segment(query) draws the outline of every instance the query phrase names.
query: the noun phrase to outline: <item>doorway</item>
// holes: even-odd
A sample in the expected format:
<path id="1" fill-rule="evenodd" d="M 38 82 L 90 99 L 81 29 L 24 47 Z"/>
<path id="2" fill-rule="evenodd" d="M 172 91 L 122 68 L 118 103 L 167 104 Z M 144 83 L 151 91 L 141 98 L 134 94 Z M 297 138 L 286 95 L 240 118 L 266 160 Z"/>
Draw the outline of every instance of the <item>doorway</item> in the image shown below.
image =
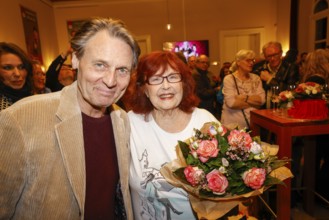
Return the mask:
<path id="1" fill-rule="evenodd" d="M 140 56 L 141 56 L 150 52 L 151 52 L 151 39 L 150 35 L 142 35 L 140 36 L 136 36 L 135 38 L 140 48 L 141 52 Z"/>
<path id="2" fill-rule="evenodd" d="M 228 30 L 220 31 L 219 38 L 220 44 L 220 63 L 229 62 L 233 62 L 235 55 L 239 50 L 243 49 L 247 49 L 252 50 L 256 53 L 256 57 L 259 57 L 261 53 L 261 48 L 264 43 L 264 28 L 253 28 L 249 29 L 240 29 Z"/>

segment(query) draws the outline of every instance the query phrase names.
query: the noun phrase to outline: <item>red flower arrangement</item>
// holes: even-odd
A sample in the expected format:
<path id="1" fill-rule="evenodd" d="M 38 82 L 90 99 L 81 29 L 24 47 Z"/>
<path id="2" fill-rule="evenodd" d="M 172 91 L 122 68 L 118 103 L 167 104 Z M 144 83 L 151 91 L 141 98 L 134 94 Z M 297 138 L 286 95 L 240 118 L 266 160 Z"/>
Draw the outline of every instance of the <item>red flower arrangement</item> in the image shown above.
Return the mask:
<path id="1" fill-rule="evenodd" d="M 322 99 L 322 86 L 316 83 L 312 82 L 305 82 L 307 83 L 302 83 L 298 85 L 296 89 L 293 91 L 295 99 Z"/>
<path id="2" fill-rule="evenodd" d="M 288 116 L 299 119 L 324 119 L 328 118 L 328 109 L 326 105 L 325 97 L 323 95 L 323 87 L 317 83 L 311 82 L 305 82 L 307 83 L 302 83 L 297 86 L 297 88 L 292 91 L 293 103 L 292 107 L 288 109 Z"/>

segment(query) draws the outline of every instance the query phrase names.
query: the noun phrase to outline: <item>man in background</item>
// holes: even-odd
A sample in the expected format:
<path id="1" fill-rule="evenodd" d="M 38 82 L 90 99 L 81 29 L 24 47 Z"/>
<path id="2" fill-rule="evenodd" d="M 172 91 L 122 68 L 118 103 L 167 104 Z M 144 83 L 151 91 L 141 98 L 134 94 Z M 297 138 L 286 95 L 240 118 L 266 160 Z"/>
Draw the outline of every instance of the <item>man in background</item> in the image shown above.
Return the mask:
<path id="1" fill-rule="evenodd" d="M 72 67 L 71 65 L 63 63 L 67 60 L 68 56 L 72 54 L 72 49 L 70 46 L 69 49 L 65 52 L 61 53 L 50 65 L 46 73 L 46 86 L 51 89 L 52 92 L 60 91 L 63 87 L 72 84 L 76 78 L 76 72 Z"/>
<path id="2" fill-rule="evenodd" d="M 270 88 L 273 86 L 279 86 L 279 92 L 287 89 L 289 85 L 292 85 L 298 82 L 299 80 L 298 66 L 294 62 L 290 62 L 283 59 L 282 54 L 283 52 L 281 43 L 275 41 L 271 41 L 264 45 L 262 49 L 265 60 L 259 62 L 254 65 L 252 72 L 259 75 L 263 83 L 263 87 L 266 93 L 266 108 L 270 108 L 270 97 L 271 99 Z"/>
<path id="3" fill-rule="evenodd" d="M 196 60 L 196 67 L 194 71 L 193 70 L 192 75 L 196 83 L 196 91 L 197 95 L 200 99 L 200 103 L 198 107 L 206 109 L 214 115 L 215 115 L 216 111 L 215 112 L 215 107 L 216 89 L 215 91 L 216 84 L 212 79 L 213 74 L 212 73 L 208 71 L 210 63 L 209 62 L 209 58 L 205 55 L 200 55 Z"/>
<path id="4" fill-rule="evenodd" d="M 196 58 L 197 60 L 196 56 L 192 55 L 193 56 L 189 56 L 187 62 L 189 68 L 192 73 L 196 67 Z"/>

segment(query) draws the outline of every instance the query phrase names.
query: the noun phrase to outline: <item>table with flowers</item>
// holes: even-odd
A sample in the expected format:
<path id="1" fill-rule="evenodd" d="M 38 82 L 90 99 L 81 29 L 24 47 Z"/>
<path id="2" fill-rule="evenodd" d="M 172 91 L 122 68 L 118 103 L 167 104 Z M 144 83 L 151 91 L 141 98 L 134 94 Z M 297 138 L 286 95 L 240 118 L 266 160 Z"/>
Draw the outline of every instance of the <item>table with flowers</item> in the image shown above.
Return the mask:
<path id="1" fill-rule="evenodd" d="M 270 131 L 276 135 L 279 148 L 278 156 L 291 158 L 292 152 L 292 137 L 297 136 L 311 136 L 325 134 L 329 134 L 329 118 L 320 119 L 296 119 L 289 116 L 286 109 L 281 109 L 277 111 L 273 111 L 273 109 L 263 109 L 259 110 L 255 110 L 250 112 L 250 122 L 252 133 L 252 135 L 259 135 L 261 127 Z M 305 157 L 305 166 L 310 166 L 305 171 L 309 172 L 304 174 L 307 180 L 304 184 L 307 190 L 306 191 L 304 200 L 305 210 L 312 214 L 313 210 L 314 195 L 311 190 L 314 186 L 314 174 L 315 166 L 314 161 L 315 153 L 315 149 L 314 145 L 306 144 L 304 153 Z M 291 201 L 291 180 L 287 179 L 285 182 L 286 186 L 278 185 L 277 190 L 277 219 L 283 220 L 286 219 L 290 219 L 291 209 L 290 211 Z"/>

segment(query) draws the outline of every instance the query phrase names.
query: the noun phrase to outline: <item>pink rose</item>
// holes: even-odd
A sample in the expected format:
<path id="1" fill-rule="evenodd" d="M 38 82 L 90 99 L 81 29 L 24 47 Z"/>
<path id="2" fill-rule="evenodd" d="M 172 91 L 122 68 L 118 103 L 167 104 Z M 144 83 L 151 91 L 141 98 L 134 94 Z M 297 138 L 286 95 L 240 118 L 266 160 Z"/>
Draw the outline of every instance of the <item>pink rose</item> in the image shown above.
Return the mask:
<path id="1" fill-rule="evenodd" d="M 209 189 L 211 189 L 214 193 L 219 194 L 224 194 L 226 189 L 228 186 L 228 181 L 224 174 L 223 174 L 217 170 L 212 170 L 211 172 L 206 175 L 207 180 Z"/>
<path id="2" fill-rule="evenodd" d="M 197 185 L 203 181 L 205 175 L 203 170 L 198 168 L 199 167 L 193 167 L 190 165 L 184 169 L 184 173 L 187 180 L 192 186 L 196 186 Z"/>
<path id="3" fill-rule="evenodd" d="M 219 150 L 218 146 L 218 142 L 216 138 L 211 139 L 213 140 L 203 140 L 200 142 L 199 142 L 197 150 L 196 149 L 197 155 L 198 155 L 200 160 L 204 163 L 208 161 L 210 157 L 216 157 L 218 154 Z"/>
<path id="4" fill-rule="evenodd" d="M 229 135 L 228 138 L 228 142 L 230 146 L 237 147 L 246 147 L 250 149 L 252 141 L 250 134 L 244 131 L 234 130 L 232 130 Z"/>
<path id="5" fill-rule="evenodd" d="M 245 184 L 255 190 L 261 188 L 266 178 L 266 170 L 263 168 L 253 168 L 243 173 L 242 177 L 244 181 Z"/>

